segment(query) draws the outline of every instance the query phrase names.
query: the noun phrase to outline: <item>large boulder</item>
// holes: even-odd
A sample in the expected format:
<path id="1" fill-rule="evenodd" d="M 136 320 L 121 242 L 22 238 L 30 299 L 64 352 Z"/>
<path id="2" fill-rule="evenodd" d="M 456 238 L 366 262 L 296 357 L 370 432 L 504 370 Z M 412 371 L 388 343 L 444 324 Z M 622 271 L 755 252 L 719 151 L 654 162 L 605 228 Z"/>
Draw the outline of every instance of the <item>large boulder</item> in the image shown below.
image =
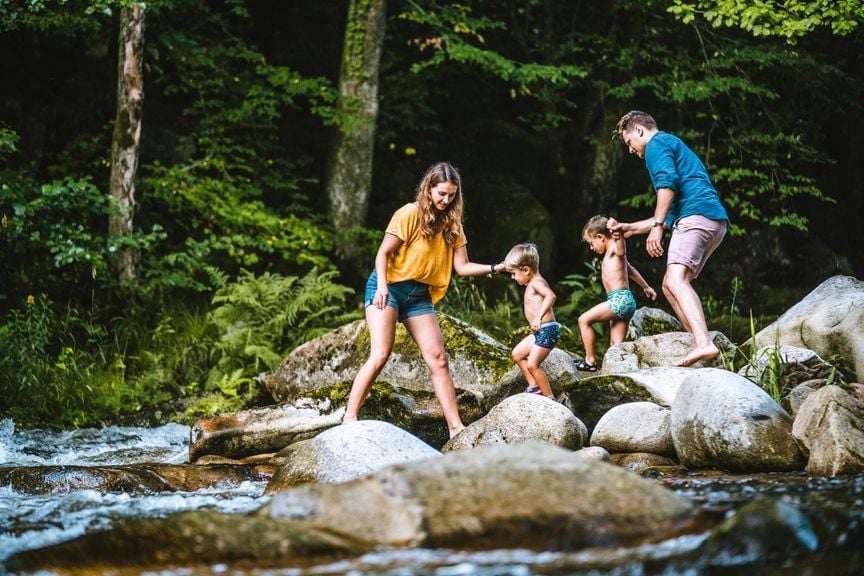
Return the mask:
<path id="1" fill-rule="evenodd" d="M 661 539 L 693 518 L 691 503 L 671 491 L 610 464 L 578 456 L 573 452 L 538 441 L 518 444 L 502 444 L 446 454 L 440 458 L 396 466 L 343 485 L 307 484 L 275 495 L 261 512 L 272 518 L 300 519 L 315 529 L 367 538 L 370 545 L 497 549 L 502 548 L 577 549 L 589 546 L 611 546 L 632 544 L 648 539 Z"/>
<path id="2" fill-rule="evenodd" d="M 676 456 L 671 433 L 671 410 L 650 402 L 633 402 L 619 405 L 607 412 L 598 422 L 592 433 L 590 443 L 595 446 L 601 446 L 611 453 L 630 453 L 643 452 L 666 456 Z"/>
<path id="3" fill-rule="evenodd" d="M 554 400 L 534 394 L 521 393 L 506 399 L 497 405 L 484 417 L 470 425 L 444 445 L 442 452 L 472 448 L 483 445 L 525 442 L 529 440 L 540 440 L 550 444 L 573 450 L 581 449 L 587 436 L 587 430 L 584 424 L 568 409 Z"/>
<path id="4" fill-rule="evenodd" d="M 616 346 L 610 347 L 605 354 L 600 371 L 601 375 L 626 373 L 659 366 L 673 366 L 687 355 L 694 347 L 694 340 L 692 335 L 686 332 L 671 332 L 639 338 L 632 342 L 626 341 Z M 692 367 L 722 367 L 723 356 L 734 354 L 735 347 L 727 337 L 719 332 L 713 331 L 708 334 L 722 353 L 716 359 L 698 361 Z"/>
<path id="5" fill-rule="evenodd" d="M 305 395 L 319 388 L 339 382 L 352 382 L 358 370 L 367 359 L 369 352 L 369 336 L 365 321 L 358 320 L 295 348 L 279 366 L 264 377 L 265 385 L 276 400 L 282 402 Z M 438 314 L 451 373 L 457 390 L 464 390 L 481 399 L 494 389 L 496 383 L 513 365 L 509 349 L 487 334 L 459 320 L 444 314 Z M 420 355 L 418 347 L 402 324 L 398 323 L 392 355 L 377 380 L 399 388 L 429 392 L 433 392 L 428 367 Z"/>
<path id="6" fill-rule="evenodd" d="M 809 349 L 826 358 L 837 355 L 848 358 L 860 378 L 864 371 L 864 282 L 850 276 L 835 276 L 822 283 L 803 299 L 782 315 L 773 323 L 756 334 L 753 344 L 757 347 L 786 345 Z"/>
<path id="7" fill-rule="evenodd" d="M 248 562 L 260 567 L 298 565 L 371 551 L 381 547 L 409 547 L 471 549 L 523 548 L 576 550 L 588 547 L 620 547 L 667 539 L 695 526 L 693 506 L 688 500 L 654 482 L 639 477 L 613 465 L 580 456 L 576 453 L 540 442 L 490 446 L 395 466 L 343 484 L 308 483 L 276 494 L 257 514 L 235 515 L 202 511 L 186 512 L 162 518 L 128 522 L 66 542 L 17 554 L 6 561 L 11 570 L 61 569 L 82 574 L 109 572 L 124 567 L 137 569 L 211 572 L 214 565 Z"/>
<path id="8" fill-rule="evenodd" d="M 431 458 L 440 457 L 441 453 L 411 434 L 389 423 L 371 420 L 365 420 L 348 423 L 328 430 L 309 440 L 293 444 L 278 453 L 276 458 L 283 462 L 267 486 L 266 493 L 274 493 L 305 482 L 337 483 L 346 482 L 392 465 Z"/>
<path id="9" fill-rule="evenodd" d="M 238 458 L 258 454 L 277 452 L 289 444 L 311 438 L 326 429 L 338 425 L 344 413 L 344 406 L 337 407 L 329 398 L 319 399 L 306 398 L 284 405 L 224 414 L 198 420 L 191 426 L 189 452 L 189 460 L 193 462 L 205 455 L 218 455 L 230 458 Z"/>
<path id="10" fill-rule="evenodd" d="M 807 470 L 809 474 L 832 476 L 839 474 L 855 474 L 864 472 L 864 404 L 838 386 L 830 385 L 810 393 L 798 410 L 793 426 L 793 434 L 809 455 Z"/>
<path id="11" fill-rule="evenodd" d="M 671 417 L 673 442 L 681 464 L 688 468 L 718 468 L 732 471 L 757 472 L 795 470 L 803 468 L 804 460 L 791 434 L 792 418 L 771 397 L 749 380 L 739 375 L 720 369 L 707 368 L 695 370 L 683 381 L 673 404 Z"/>

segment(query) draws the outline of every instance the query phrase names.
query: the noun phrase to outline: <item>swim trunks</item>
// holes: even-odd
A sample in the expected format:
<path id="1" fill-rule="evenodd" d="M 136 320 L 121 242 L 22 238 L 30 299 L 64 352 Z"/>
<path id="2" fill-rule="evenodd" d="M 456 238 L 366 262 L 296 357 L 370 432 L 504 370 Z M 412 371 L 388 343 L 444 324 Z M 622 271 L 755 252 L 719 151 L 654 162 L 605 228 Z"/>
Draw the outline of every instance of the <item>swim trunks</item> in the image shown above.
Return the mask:
<path id="1" fill-rule="evenodd" d="M 623 320 L 630 320 L 634 314 L 637 306 L 635 299 L 632 293 L 629 289 L 619 289 L 611 291 L 607 295 L 607 304 L 613 313 Z"/>
<path id="2" fill-rule="evenodd" d="M 534 344 L 538 346 L 550 349 L 554 348 L 556 344 L 560 339 L 561 335 L 559 322 L 553 321 L 541 324 L 539 331 L 534 332 L 535 340 Z"/>

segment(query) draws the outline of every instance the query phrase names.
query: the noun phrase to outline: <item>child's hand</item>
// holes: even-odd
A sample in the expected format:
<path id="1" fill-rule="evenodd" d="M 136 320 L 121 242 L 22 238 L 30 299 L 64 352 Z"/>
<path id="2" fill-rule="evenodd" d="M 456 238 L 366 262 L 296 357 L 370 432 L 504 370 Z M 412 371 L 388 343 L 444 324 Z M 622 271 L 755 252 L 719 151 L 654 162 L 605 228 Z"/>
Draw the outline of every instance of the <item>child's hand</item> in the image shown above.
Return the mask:
<path id="1" fill-rule="evenodd" d="M 542 323 L 542 317 L 538 317 L 536 318 L 530 322 L 530 326 L 533 332 L 535 332 L 539 331 Z"/>
<path id="2" fill-rule="evenodd" d="M 655 291 L 652 287 L 648 286 L 643 289 L 643 290 L 645 294 L 649 299 L 653 301 L 656 300 L 657 295 Z"/>

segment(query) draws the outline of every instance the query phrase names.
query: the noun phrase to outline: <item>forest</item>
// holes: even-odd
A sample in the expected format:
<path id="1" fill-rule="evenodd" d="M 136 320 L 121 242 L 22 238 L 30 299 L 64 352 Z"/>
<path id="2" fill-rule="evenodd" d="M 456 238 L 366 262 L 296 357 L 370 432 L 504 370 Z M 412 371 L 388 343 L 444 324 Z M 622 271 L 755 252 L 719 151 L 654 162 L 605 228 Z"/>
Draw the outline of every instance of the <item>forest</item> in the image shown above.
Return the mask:
<path id="1" fill-rule="evenodd" d="M 864 183 L 858 171 L 864 151 L 864 1 L 583 0 L 149 0 L 0 0 L 0 414 L 21 426 L 77 427 L 160 417 L 161 411 L 182 407 L 189 419 L 262 402 L 257 375 L 274 367 L 297 345 L 361 316 L 362 288 L 392 210 L 412 200 L 419 177 L 434 161 L 450 160 L 462 173 L 466 208 L 465 229 L 472 261 L 497 263 L 514 243 L 532 241 L 540 247 L 543 275 L 555 285 L 557 319 L 575 329 L 577 316 L 602 294 L 594 258 L 579 236 L 586 219 L 601 212 L 625 221 L 650 217 L 655 197 L 643 163 L 611 135 L 619 117 L 633 108 L 648 112 L 701 156 L 731 217 L 731 232 L 697 283 L 710 326 L 740 343 L 833 274 L 864 277 L 864 251 L 855 233 L 864 209 Z M 464 319 L 504 341 L 523 325 L 517 284 L 504 276 L 454 281 L 439 311 Z M 664 263 L 646 255 L 643 237 L 628 241 L 630 260 L 658 288 Z"/>

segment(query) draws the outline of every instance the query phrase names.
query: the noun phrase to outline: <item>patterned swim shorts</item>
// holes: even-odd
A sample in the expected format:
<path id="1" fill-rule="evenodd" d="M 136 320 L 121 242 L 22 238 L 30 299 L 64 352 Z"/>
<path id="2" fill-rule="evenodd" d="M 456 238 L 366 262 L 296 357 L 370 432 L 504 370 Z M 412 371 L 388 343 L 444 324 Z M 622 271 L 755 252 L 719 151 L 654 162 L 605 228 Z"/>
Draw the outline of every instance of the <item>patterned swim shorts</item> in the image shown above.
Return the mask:
<path id="1" fill-rule="evenodd" d="M 539 331 L 534 332 L 535 340 L 534 344 L 538 346 L 550 349 L 553 349 L 561 336 L 560 325 L 558 322 L 552 321 L 541 324 Z"/>
<path id="2" fill-rule="evenodd" d="M 620 289 L 611 291 L 607 295 L 607 304 L 613 313 L 623 320 L 630 320 L 634 314 L 637 307 L 635 299 L 632 293 L 629 289 Z"/>

